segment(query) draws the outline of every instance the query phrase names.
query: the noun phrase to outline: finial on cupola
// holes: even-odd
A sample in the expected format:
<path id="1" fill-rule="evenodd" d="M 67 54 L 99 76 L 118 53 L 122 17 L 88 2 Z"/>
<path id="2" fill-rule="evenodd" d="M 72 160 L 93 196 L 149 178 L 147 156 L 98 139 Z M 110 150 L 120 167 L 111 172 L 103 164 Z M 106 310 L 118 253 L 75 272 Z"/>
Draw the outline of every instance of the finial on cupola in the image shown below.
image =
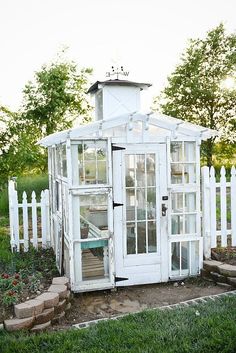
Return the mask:
<path id="1" fill-rule="evenodd" d="M 106 77 L 111 77 L 116 75 L 116 79 L 118 80 L 119 79 L 119 75 L 127 76 L 129 75 L 129 71 L 124 71 L 124 67 L 122 66 L 119 67 L 111 66 L 111 71 L 106 72 Z"/>

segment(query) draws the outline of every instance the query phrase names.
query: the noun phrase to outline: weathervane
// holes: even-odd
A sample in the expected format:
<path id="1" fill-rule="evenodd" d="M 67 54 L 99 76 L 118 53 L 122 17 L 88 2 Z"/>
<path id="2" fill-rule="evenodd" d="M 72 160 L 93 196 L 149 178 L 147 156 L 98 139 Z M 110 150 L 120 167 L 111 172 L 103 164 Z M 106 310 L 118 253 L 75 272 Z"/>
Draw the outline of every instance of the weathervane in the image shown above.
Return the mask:
<path id="1" fill-rule="evenodd" d="M 128 71 L 124 71 L 124 70 L 123 66 L 117 67 L 111 66 L 111 72 L 106 72 L 106 77 L 110 77 L 116 75 L 116 79 L 118 80 L 119 79 L 119 75 L 128 76 L 129 74 L 129 72 Z"/>

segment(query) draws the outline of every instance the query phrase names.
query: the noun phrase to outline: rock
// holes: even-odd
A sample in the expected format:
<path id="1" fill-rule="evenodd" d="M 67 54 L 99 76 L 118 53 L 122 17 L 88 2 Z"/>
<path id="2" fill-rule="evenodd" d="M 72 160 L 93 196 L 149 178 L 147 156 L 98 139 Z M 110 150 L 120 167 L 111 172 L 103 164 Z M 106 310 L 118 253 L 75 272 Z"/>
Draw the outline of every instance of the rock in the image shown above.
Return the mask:
<path id="1" fill-rule="evenodd" d="M 34 333 L 43 331 L 47 329 L 51 324 L 51 321 L 50 321 L 40 324 L 34 326 L 31 330 L 31 332 L 35 332 Z"/>
<path id="2" fill-rule="evenodd" d="M 41 293 L 39 290 L 35 293 L 38 295 L 42 294 Z"/>
<path id="3" fill-rule="evenodd" d="M 218 261 L 212 260 L 204 260 L 203 263 L 203 268 L 208 271 L 211 272 L 219 272 L 218 266 L 222 265 L 222 263 Z"/>
<path id="4" fill-rule="evenodd" d="M 35 317 L 30 317 L 21 319 L 16 318 L 8 320 L 5 320 L 4 323 L 5 329 L 10 332 L 19 330 L 24 329 L 29 329 L 33 326 L 34 318 Z"/>
<path id="5" fill-rule="evenodd" d="M 175 282 L 173 285 L 174 287 L 178 287 L 178 282 Z"/>
<path id="6" fill-rule="evenodd" d="M 223 276 L 236 277 L 236 266 L 235 266 L 228 264 L 223 264 L 219 266 L 219 270 L 220 274 L 225 275 Z"/>
<path id="7" fill-rule="evenodd" d="M 56 306 L 59 302 L 59 294 L 57 293 L 46 292 L 35 298 L 38 300 L 40 300 L 44 302 L 44 308 L 50 308 Z"/>
<path id="8" fill-rule="evenodd" d="M 44 324 L 52 320 L 54 316 L 54 307 L 51 308 L 45 309 L 44 309 L 42 313 L 37 315 L 35 318 L 35 325 L 39 325 Z"/>
<path id="9" fill-rule="evenodd" d="M 236 287 L 236 278 L 234 277 L 227 277 L 227 283 L 233 286 L 234 287 Z"/>
<path id="10" fill-rule="evenodd" d="M 52 281 L 52 284 L 55 285 L 66 285 L 69 290 L 69 279 L 67 277 L 63 276 L 64 277 L 54 277 Z"/>
<path id="11" fill-rule="evenodd" d="M 54 308 L 55 312 L 55 315 L 59 314 L 65 310 L 66 306 L 66 299 L 64 299 L 60 301 L 59 302 Z"/>
<path id="12" fill-rule="evenodd" d="M 4 324 L 2 322 L 0 325 L 0 331 L 4 329 Z"/>
<path id="13" fill-rule="evenodd" d="M 230 284 L 217 282 L 216 284 L 220 287 L 225 289 L 229 289 L 230 290 L 232 288 Z"/>
<path id="14" fill-rule="evenodd" d="M 18 319 L 20 319 L 34 316 L 40 313 L 41 313 L 44 308 L 44 302 L 39 300 L 31 299 L 33 300 L 26 301 L 26 302 L 15 305 L 14 308 L 15 314 Z"/>
<path id="15" fill-rule="evenodd" d="M 61 299 L 65 299 L 68 294 L 67 287 L 64 285 L 57 285 L 53 284 L 48 288 L 48 292 L 58 293 L 59 294 L 59 298 Z"/>
<path id="16" fill-rule="evenodd" d="M 66 308 L 65 306 L 65 311 L 69 311 L 71 308 L 71 303 L 67 303 Z"/>
<path id="17" fill-rule="evenodd" d="M 216 272 L 210 272 L 211 277 L 215 282 L 220 283 L 227 283 L 227 277 L 224 276 Z"/>
<path id="18" fill-rule="evenodd" d="M 61 322 L 65 316 L 65 312 L 64 311 L 54 317 L 51 322 L 53 324 L 51 325 L 57 324 Z"/>

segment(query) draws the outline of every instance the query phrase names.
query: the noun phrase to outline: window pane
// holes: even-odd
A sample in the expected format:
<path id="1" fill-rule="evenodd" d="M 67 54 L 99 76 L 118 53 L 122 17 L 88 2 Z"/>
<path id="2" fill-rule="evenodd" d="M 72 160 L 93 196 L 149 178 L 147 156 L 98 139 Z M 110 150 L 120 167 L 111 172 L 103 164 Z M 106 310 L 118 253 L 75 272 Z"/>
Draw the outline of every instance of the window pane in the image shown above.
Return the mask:
<path id="1" fill-rule="evenodd" d="M 196 168 L 195 164 L 185 164 L 184 167 L 184 183 L 196 183 Z"/>
<path id="2" fill-rule="evenodd" d="M 196 233 L 196 215 L 185 215 L 185 233 L 190 234 L 190 233 L 192 234 Z"/>
<path id="3" fill-rule="evenodd" d="M 135 189 L 127 189 L 126 194 L 126 220 L 128 221 L 132 220 L 133 222 L 135 219 L 135 208 L 136 202 L 135 193 Z"/>
<path id="4" fill-rule="evenodd" d="M 182 213 L 183 211 L 183 193 L 173 193 L 171 197 L 172 197 L 172 212 L 175 213 Z"/>
<path id="5" fill-rule="evenodd" d="M 98 160 L 97 163 L 97 170 L 98 176 L 97 183 L 100 184 L 105 184 L 106 182 L 106 161 L 102 161 Z"/>
<path id="6" fill-rule="evenodd" d="M 139 186 L 144 187 L 146 183 L 145 176 L 145 155 L 143 154 L 141 155 L 136 155 L 136 172 L 137 186 Z"/>
<path id="7" fill-rule="evenodd" d="M 150 219 L 155 219 L 156 217 L 156 188 L 148 188 L 147 191 L 147 218 Z"/>
<path id="8" fill-rule="evenodd" d="M 157 251 L 157 247 L 156 230 L 156 222 L 149 221 L 148 224 L 148 252 L 150 253 L 155 252 Z"/>
<path id="9" fill-rule="evenodd" d="M 181 164 L 171 164 L 171 183 L 174 184 L 181 184 L 183 182 L 182 179 L 183 165 Z"/>
<path id="10" fill-rule="evenodd" d="M 126 227 L 127 231 L 127 254 L 135 254 L 136 252 L 136 245 L 135 228 L 135 223 L 127 223 Z"/>
<path id="11" fill-rule="evenodd" d="M 155 154 L 147 154 L 146 159 L 146 164 L 147 182 L 147 186 L 155 186 L 156 183 L 155 178 Z"/>
<path id="12" fill-rule="evenodd" d="M 135 164 L 134 155 L 127 155 L 125 156 L 126 174 L 126 187 L 134 187 L 135 185 Z"/>
<path id="13" fill-rule="evenodd" d="M 138 248 L 138 253 L 146 253 L 146 222 L 138 222 L 137 225 L 137 230 Z"/>
<path id="14" fill-rule="evenodd" d="M 146 210 L 145 193 L 145 189 L 137 189 L 137 219 L 140 220 L 146 219 Z"/>
<path id="15" fill-rule="evenodd" d="M 191 275 L 195 275 L 199 273 L 199 241 L 191 241 L 190 243 L 191 261 Z"/>
<path id="16" fill-rule="evenodd" d="M 186 193 L 185 196 L 185 212 L 192 212 L 196 211 L 196 193 Z"/>
<path id="17" fill-rule="evenodd" d="M 87 160 L 95 160 L 96 156 L 95 155 L 95 142 L 88 142 L 84 143 L 84 159 Z"/>
<path id="18" fill-rule="evenodd" d="M 182 142 L 171 142 L 171 147 L 170 145 L 171 151 L 171 162 L 181 162 L 183 159 L 183 153 L 182 146 Z"/>
<path id="19" fill-rule="evenodd" d="M 181 268 L 182 270 L 186 270 L 189 269 L 189 242 L 181 242 Z"/>
<path id="20" fill-rule="evenodd" d="M 178 242 L 173 242 L 175 243 L 171 243 L 171 255 L 172 253 L 171 260 L 171 267 L 172 271 L 179 271 L 180 269 L 180 243 Z"/>
<path id="21" fill-rule="evenodd" d="M 63 176 L 66 177 L 67 177 L 67 162 L 66 149 L 66 145 L 64 145 L 66 144 L 62 145 L 62 162 Z"/>
<path id="22" fill-rule="evenodd" d="M 184 160 L 187 162 L 194 162 L 196 159 L 196 146 L 195 142 L 185 142 L 184 145 Z"/>
<path id="23" fill-rule="evenodd" d="M 104 230 L 108 229 L 107 210 L 107 195 L 87 195 L 85 196 L 80 196 L 80 210 L 81 220 L 83 224 L 83 228 L 87 226 L 88 232 L 88 237 L 95 237 L 99 235 L 95 233 L 97 227 L 99 233 L 99 230 Z M 90 226 L 91 223 L 94 227 L 94 228 Z"/>
<path id="24" fill-rule="evenodd" d="M 171 234 L 183 234 L 183 216 L 177 215 L 171 217 Z"/>
<path id="25" fill-rule="evenodd" d="M 102 245 L 98 244 L 102 242 L 108 242 L 104 240 L 99 240 L 92 242 L 86 242 L 81 243 L 82 251 L 82 280 L 92 280 L 101 279 L 109 276 L 108 256 L 107 245 L 103 247 Z"/>

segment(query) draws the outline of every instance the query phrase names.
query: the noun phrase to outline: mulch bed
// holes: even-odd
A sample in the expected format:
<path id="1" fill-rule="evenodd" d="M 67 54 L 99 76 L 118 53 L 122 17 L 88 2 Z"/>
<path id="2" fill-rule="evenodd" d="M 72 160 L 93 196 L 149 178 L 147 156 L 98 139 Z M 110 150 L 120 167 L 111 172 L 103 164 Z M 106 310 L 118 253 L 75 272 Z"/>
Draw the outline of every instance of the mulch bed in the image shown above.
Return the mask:
<path id="1" fill-rule="evenodd" d="M 217 248 L 213 248 L 211 252 L 211 255 L 212 259 L 225 263 L 233 265 L 236 265 L 236 247 L 219 247 Z"/>

